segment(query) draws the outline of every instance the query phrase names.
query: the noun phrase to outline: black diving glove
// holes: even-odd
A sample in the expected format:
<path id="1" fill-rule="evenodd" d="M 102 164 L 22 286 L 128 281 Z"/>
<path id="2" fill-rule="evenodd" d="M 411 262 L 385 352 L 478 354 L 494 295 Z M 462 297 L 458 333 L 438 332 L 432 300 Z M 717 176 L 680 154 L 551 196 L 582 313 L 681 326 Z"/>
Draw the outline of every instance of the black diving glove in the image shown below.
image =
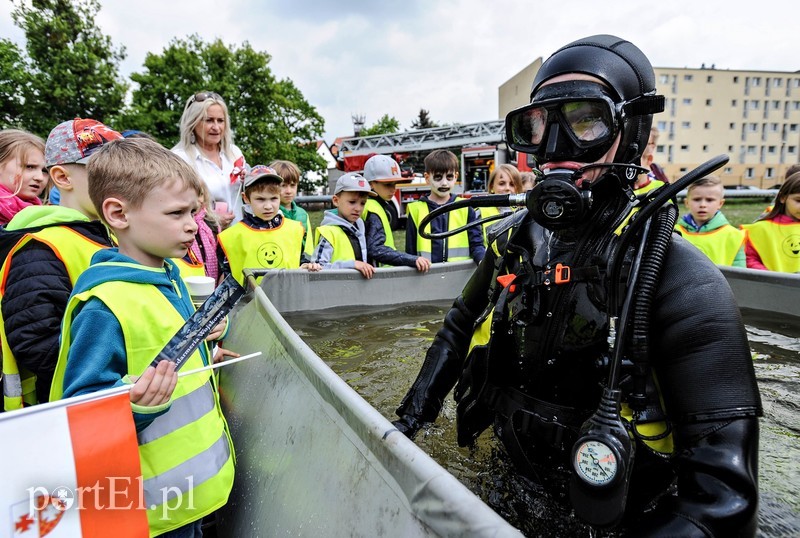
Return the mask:
<path id="1" fill-rule="evenodd" d="M 404 415 L 398 420 L 391 422 L 397 429 L 400 432 L 408 438 L 414 440 L 418 432 L 422 427 L 421 423 L 411 415 Z"/>

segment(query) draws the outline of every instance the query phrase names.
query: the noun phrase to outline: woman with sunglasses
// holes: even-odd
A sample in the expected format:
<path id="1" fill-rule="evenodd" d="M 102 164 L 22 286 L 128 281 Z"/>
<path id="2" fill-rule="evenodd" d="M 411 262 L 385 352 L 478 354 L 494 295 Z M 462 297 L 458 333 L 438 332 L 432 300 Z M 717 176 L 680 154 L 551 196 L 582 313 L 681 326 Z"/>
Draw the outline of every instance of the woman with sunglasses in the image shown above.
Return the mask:
<path id="1" fill-rule="evenodd" d="M 197 172 L 207 185 L 212 198 L 212 205 L 223 229 L 242 219 L 241 187 L 246 166 L 242 152 L 233 144 L 229 113 L 224 100 L 215 92 L 199 92 L 188 99 L 180 121 L 180 142 L 171 150 L 190 164 Z"/>
<path id="2" fill-rule="evenodd" d="M 397 429 L 412 438 L 423 425 L 436 419 L 450 390 L 455 387 L 458 445 L 469 446 L 490 425 L 518 473 L 541 486 L 531 488 L 524 479 L 516 483 L 536 495 L 541 487 L 565 505 L 564 525 L 575 525 L 571 511 L 592 528 L 615 528 L 624 536 L 755 536 L 757 523 L 758 416 L 763 412 L 746 335 L 731 289 L 709 258 L 672 232 L 678 210 L 668 201 L 683 184 L 680 180 L 650 204 L 632 195 L 654 114 L 664 110 L 664 97 L 656 95 L 654 71 L 649 61 L 635 45 L 614 36 L 599 35 L 575 41 L 558 50 L 542 64 L 534 80 L 530 104 L 509 113 L 506 120 L 508 146 L 535 157 L 542 178 L 525 197 L 525 206 L 502 222 L 487 253 L 444 320 L 425 357 L 419 375 L 398 408 Z M 582 527 L 573 534 L 593 534 Z M 541 527 L 524 530 L 541 535 Z"/>

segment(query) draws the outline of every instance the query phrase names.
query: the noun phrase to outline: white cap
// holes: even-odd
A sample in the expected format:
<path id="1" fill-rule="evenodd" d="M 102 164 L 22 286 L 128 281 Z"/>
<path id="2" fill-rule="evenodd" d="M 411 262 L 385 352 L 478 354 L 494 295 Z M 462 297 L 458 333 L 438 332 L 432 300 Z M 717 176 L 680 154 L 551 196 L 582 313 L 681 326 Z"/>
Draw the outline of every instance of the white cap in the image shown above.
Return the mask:
<path id="1" fill-rule="evenodd" d="M 400 169 L 400 167 L 396 161 L 387 155 L 374 155 L 366 161 L 364 169 L 364 176 L 368 181 L 391 182 L 397 182 L 403 180 Z"/>
<path id="2" fill-rule="evenodd" d="M 367 193 L 371 196 L 375 196 L 375 193 L 370 188 L 369 184 L 363 176 L 355 172 L 352 172 L 341 175 L 337 181 L 334 194 L 337 195 L 342 192 L 363 192 Z"/>

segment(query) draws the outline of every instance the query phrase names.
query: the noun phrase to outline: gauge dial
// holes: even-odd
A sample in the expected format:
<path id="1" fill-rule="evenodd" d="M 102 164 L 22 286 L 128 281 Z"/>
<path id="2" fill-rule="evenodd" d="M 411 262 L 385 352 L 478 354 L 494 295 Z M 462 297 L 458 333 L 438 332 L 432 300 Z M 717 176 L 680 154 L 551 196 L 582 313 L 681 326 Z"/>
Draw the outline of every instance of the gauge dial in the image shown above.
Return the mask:
<path id="1" fill-rule="evenodd" d="M 608 484 L 613 481 L 618 471 L 618 463 L 616 455 L 608 445 L 599 441 L 593 440 L 588 440 L 580 445 L 575 453 L 574 466 L 579 477 L 589 484 L 599 486 Z"/>

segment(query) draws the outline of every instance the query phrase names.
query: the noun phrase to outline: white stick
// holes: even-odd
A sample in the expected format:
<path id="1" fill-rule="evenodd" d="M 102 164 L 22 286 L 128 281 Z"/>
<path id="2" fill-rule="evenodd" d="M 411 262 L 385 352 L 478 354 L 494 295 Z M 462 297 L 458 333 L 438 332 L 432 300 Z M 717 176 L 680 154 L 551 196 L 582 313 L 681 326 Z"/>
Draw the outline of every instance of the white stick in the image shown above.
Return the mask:
<path id="1" fill-rule="evenodd" d="M 178 378 L 206 371 L 229 365 L 246 360 L 250 359 L 257 356 L 261 356 L 262 352 L 256 352 L 251 354 L 232 359 L 226 360 L 207 366 L 184 372 L 180 372 L 178 375 Z"/>

